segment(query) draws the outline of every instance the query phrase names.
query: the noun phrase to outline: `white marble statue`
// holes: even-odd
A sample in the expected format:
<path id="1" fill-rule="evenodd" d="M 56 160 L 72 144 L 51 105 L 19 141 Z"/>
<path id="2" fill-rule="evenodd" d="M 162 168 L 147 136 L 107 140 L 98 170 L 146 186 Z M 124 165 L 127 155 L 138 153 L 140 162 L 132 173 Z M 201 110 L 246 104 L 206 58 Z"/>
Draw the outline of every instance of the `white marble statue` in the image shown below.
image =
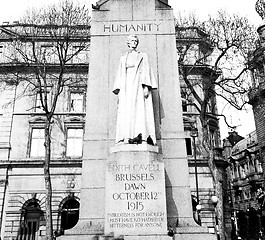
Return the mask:
<path id="1" fill-rule="evenodd" d="M 149 144 L 154 145 L 156 144 L 155 129 L 152 98 L 151 90 L 158 88 L 151 68 L 148 59 L 147 54 L 137 51 L 139 40 L 137 36 L 133 35 L 128 37 L 127 44 L 129 48 L 128 52 L 120 58 L 120 61 L 118 71 L 114 85 L 113 93 L 118 95 L 118 109 L 116 135 L 116 143 L 124 142 L 125 143 L 135 143 L 139 144 L 145 141 Z"/>

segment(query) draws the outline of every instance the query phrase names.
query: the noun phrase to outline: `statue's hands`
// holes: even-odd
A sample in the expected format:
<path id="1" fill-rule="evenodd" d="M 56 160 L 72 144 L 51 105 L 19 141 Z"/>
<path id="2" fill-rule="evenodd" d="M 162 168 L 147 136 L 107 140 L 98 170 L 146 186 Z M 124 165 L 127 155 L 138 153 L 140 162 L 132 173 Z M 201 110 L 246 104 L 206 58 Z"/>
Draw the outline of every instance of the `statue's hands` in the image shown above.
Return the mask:
<path id="1" fill-rule="evenodd" d="M 149 90 L 147 86 L 144 86 L 143 89 L 144 98 L 147 99 L 149 95 Z"/>

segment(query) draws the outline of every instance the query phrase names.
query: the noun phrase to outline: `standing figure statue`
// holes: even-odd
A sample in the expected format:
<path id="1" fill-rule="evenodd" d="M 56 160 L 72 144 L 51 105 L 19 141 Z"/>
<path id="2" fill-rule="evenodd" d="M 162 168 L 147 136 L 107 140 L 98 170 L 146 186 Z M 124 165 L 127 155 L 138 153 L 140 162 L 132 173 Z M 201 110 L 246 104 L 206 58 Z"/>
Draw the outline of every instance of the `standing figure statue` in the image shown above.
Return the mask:
<path id="1" fill-rule="evenodd" d="M 117 126 L 116 131 L 116 143 L 122 142 L 127 143 L 134 143 L 139 144 L 145 141 L 149 144 L 154 145 L 156 144 L 155 129 L 152 98 L 151 90 L 158 88 L 151 68 L 148 59 L 147 54 L 137 51 L 137 47 L 139 43 L 138 37 L 134 35 L 128 36 L 127 44 L 129 48 L 129 52 L 122 56 L 120 60 L 118 71 L 114 85 L 113 93 L 117 95 L 119 100 L 118 103 Z"/>

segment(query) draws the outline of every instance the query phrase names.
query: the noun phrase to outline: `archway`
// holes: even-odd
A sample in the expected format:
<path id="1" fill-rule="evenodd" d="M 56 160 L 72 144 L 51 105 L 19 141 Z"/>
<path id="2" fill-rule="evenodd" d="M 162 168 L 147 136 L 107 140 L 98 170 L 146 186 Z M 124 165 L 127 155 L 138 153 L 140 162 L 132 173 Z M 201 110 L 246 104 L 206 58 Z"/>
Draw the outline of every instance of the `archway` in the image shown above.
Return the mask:
<path id="1" fill-rule="evenodd" d="M 39 202 L 37 199 L 34 198 L 29 200 L 23 205 L 22 210 L 20 222 L 20 226 L 18 234 L 18 240 L 33 240 L 37 239 L 37 233 L 40 225 L 40 221 L 44 219 L 44 214 L 40 207 Z"/>
<path id="2" fill-rule="evenodd" d="M 60 217 L 59 215 L 60 223 L 60 228 L 59 235 L 63 235 L 65 230 L 73 228 L 77 223 L 79 219 L 79 209 L 80 203 L 73 197 L 67 197 L 61 204 L 61 206 L 59 211 Z"/>

